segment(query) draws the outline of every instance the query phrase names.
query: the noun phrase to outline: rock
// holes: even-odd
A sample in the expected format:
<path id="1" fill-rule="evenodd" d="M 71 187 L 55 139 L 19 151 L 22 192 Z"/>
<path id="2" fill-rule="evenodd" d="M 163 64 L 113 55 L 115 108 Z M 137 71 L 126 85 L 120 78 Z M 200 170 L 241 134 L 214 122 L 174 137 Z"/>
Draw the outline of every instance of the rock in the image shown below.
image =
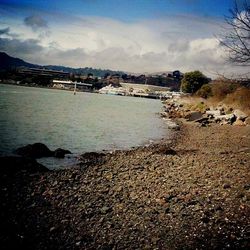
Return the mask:
<path id="1" fill-rule="evenodd" d="M 246 114 L 242 111 L 238 109 L 234 110 L 233 114 L 237 117 L 237 121 L 238 119 L 243 121 L 248 117 L 247 114 Z"/>
<path id="2" fill-rule="evenodd" d="M 221 110 L 207 110 L 206 113 L 207 115 L 212 116 L 220 116 L 221 114 Z"/>
<path id="3" fill-rule="evenodd" d="M 167 125 L 169 129 L 178 130 L 180 130 L 180 126 L 170 119 L 164 119 L 167 121 Z"/>
<path id="4" fill-rule="evenodd" d="M 238 119 L 233 123 L 233 125 L 238 126 L 245 126 L 246 125 L 242 120 Z"/>
<path id="5" fill-rule="evenodd" d="M 208 127 L 209 123 L 207 122 L 202 122 L 200 125 L 200 127 Z"/>
<path id="6" fill-rule="evenodd" d="M 217 211 L 223 211 L 223 209 L 220 205 L 216 205 L 218 206 L 215 206 L 214 210 Z"/>
<path id="7" fill-rule="evenodd" d="M 165 197 L 165 201 L 167 202 L 171 202 L 170 201 L 177 196 L 177 194 L 173 193 L 169 193 L 171 194 L 167 194 Z"/>
<path id="8" fill-rule="evenodd" d="M 30 172 L 28 173 L 44 172 L 49 171 L 47 168 L 37 162 L 35 159 L 18 156 L 2 156 L 4 157 L 0 157 L 0 165 L 1 165 L 0 169 L 0 173 L 3 174 L 14 174 L 18 172 L 25 171 Z"/>
<path id="9" fill-rule="evenodd" d="M 169 124 L 168 127 L 169 129 L 176 130 L 180 130 L 180 126 L 176 124 Z"/>
<path id="10" fill-rule="evenodd" d="M 231 124 L 236 121 L 236 116 L 233 114 L 229 114 L 225 115 L 221 115 L 217 116 L 214 117 L 216 122 L 219 122 L 224 121 L 229 124 Z"/>
<path id="11" fill-rule="evenodd" d="M 55 150 L 54 153 L 54 157 L 59 158 L 64 158 L 65 154 L 70 154 L 72 153 L 68 150 L 63 149 L 59 148 Z"/>
<path id="12" fill-rule="evenodd" d="M 231 188 L 231 185 L 227 183 L 223 185 L 223 188 L 226 189 Z"/>
<path id="13" fill-rule="evenodd" d="M 105 153 L 93 152 L 89 152 L 82 154 L 79 160 L 80 160 L 80 164 L 81 166 L 84 165 L 90 166 L 91 165 L 101 164 L 105 163 L 106 159 L 105 161 L 106 154 Z"/>
<path id="14" fill-rule="evenodd" d="M 209 223 L 210 220 L 208 216 L 204 215 L 201 219 L 202 222 L 206 224 Z"/>
<path id="15" fill-rule="evenodd" d="M 176 151 L 170 148 L 171 149 L 167 149 L 164 153 L 164 154 L 169 155 L 175 155 L 178 153 Z"/>
<path id="16" fill-rule="evenodd" d="M 194 121 L 198 119 L 202 118 L 202 113 L 198 111 L 194 111 L 189 113 L 184 117 L 189 121 Z"/>
<path id="17" fill-rule="evenodd" d="M 170 213 L 170 208 L 168 207 L 166 207 L 165 212 L 166 214 Z"/>
<path id="18" fill-rule="evenodd" d="M 166 146 L 162 145 L 162 146 L 157 148 L 154 153 L 158 154 L 171 155 L 176 155 L 177 153 L 176 151 L 170 148 L 168 147 L 170 146 Z"/>
<path id="19" fill-rule="evenodd" d="M 247 117 L 244 122 L 245 122 L 246 125 L 250 125 L 250 117 Z"/>
<path id="20" fill-rule="evenodd" d="M 205 123 L 205 124 L 210 122 L 208 122 L 209 118 L 207 117 L 203 117 L 194 121 L 200 123 Z"/>
<path id="21" fill-rule="evenodd" d="M 35 158 L 48 157 L 53 156 L 53 152 L 45 145 L 41 143 L 35 143 L 33 144 L 29 144 L 23 147 L 21 147 L 15 150 L 14 153 L 25 157 Z"/>
<path id="22" fill-rule="evenodd" d="M 167 118 L 168 117 L 168 113 L 166 112 L 161 112 L 160 114 L 162 118 Z"/>
<path id="23" fill-rule="evenodd" d="M 101 211 L 102 214 L 105 214 L 110 212 L 113 210 L 109 207 L 105 206 L 103 207 L 102 207 L 100 211 Z"/>
<path id="24" fill-rule="evenodd" d="M 51 232 L 55 231 L 55 227 L 51 227 L 49 231 Z"/>

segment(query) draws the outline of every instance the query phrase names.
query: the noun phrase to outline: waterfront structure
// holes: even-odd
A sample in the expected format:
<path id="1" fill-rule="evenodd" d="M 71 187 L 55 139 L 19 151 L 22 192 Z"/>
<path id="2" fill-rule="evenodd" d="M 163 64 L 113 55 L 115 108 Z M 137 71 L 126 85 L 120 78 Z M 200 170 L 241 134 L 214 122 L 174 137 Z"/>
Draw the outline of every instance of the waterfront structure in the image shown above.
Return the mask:
<path id="1" fill-rule="evenodd" d="M 25 75 L 40 76 L 47 77 L 60 78 L 58 79 L 64 78 L 68 78 L 70 77 L 70 73 L 62 71 L 50 70 L 42 68 L 24 68 L 22 67 L 18 69 L 18 73 L 21 75 Z"/>
<path id="2" fill-rule="evenodd" d="M 74 89 L 83 90 L 87 90 L 91 89 L 93 85 L 89 83 L 85 83 L 75 82 L 68 80 L 54 80 L 52 81 L 53 85 L 53 88 L 66 89 Z"/>
<path id="3" fill-rule="evenodd" d="M 114 87 L 111 85 L 107 85 L 109 86 L 106 86 L 100 89 L 99 92 L 100 94 L 104 94 L 119 95 L 126 95 L 126 90 L 124 88 L 120 87 Z"/>

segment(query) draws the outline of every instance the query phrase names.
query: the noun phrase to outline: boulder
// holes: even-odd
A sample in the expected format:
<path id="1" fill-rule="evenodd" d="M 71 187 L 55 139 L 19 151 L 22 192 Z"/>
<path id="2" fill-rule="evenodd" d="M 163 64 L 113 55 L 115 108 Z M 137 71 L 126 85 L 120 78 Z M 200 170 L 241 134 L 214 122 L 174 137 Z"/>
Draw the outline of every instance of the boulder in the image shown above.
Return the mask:
<path id="1" fill-rule="evenodd" d="M 185 118 L 189 121 L 194 121 L 198 119 L 202 118 L 202 113 L 198 111 L 193 111 L 189 113 L 188 113 Z"/>
<path id="2" fill-rule="evenodd" d="M 238 126 L 245 126 L 246 125 L 242 120 L 238 119 L 233 123 L 233 125 Z"/>
<path id="3" fill-rule="evenodd" d="M 245 122 L 246 125 L 250 125 L 250 117 L 247 117 L 244 122 Z"/>
<path id="4" fill-rule="evenodd" d="M 59 148 L 55 150 L 54 153 L 54 157 L 59 158 L 64 158 L 65 154 L 70 154 L 72 153 L 68 150 L 63 149 Z"/>
<path id="5" fill-rule="evenodd" d="M 235 110 L 234 110 L 233 114 L 237 117 L 237 121 L 238 119 L 243 121 L 249 116 L 242 111 L 238 109 L 237 109 Z"/>
<path id="6" fill-rule="evenodd" d="M 204 123 L 208 124 L 209 122 L 209 118 L 207 117 L 203 117 L 194 121 L 200 123 Z"/>
<path id="7" fill-rule="evenodd" d="M 33 144 L 29 144 L 23 147 L 21 147 L 15 150 L 14 153 L 25 157 L 35 158 L 48 157 L 53 156 L 53 152 L 45 145 L 41 143 L 35 143 Z"/>
<path id="8" fill-rule="evenodd" d="M 216 122 L 220 122 L 222 121 L 227 123 L 230 124 L 234 123 L 236 120 L 236 116 L 233 114 L 228 114 L 226 115 L 222 115 L 216 116 L 214 117 Z"/>
<path id="9" fill-rule="evenodd" d="M 168 113 L 166 112 L 161 112 L 160 114 L 162 118 L 168 117 Z"/>
<path id="10" fill-rule="evenodd" d="M 214 116 L 212 117 L 219 116 L 222 114 L 221 110 L 207 110 L 206 113 L 208 116 Z"/>
<path id="11" fill-rule="evenodd" d="M 173 122 L 169 123 L 171 122 L 168 122 L 168 125 L 167 125 L 169 129 L 176 130 L 180 130 L 180 126 L 177 124 Z"/>
<path id="12" fill-rule="evenodd" d="M 29 173 L 44 172 L 49 171 L 47 168 L 37 162 L 35 159 L 23 157 L 21 156 L 3 156 L 1 157 L 0 158 L 0 166 L 1 164 L 0 170 L 1 176 L 2 174 L 6 174 L 10 175 L 15 174 L 19 172 L 23 172 L 25 171 Z"/>

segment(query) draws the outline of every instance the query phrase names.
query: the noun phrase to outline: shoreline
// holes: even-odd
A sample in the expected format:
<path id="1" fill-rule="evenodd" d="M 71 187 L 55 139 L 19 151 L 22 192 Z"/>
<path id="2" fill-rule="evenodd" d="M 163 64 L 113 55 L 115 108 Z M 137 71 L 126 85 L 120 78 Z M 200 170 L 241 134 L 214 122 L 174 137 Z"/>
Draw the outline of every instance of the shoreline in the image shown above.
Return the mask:
<path id="1" fill-rule="evenodd" d="M 146 147 L 140 147 L 130 150 L 120 150 L 110 154 L 102 154 L 84 155 L 82 165 L 76 168 L 33 174 L 18 173 L 14 178 L 15 182 L 7 182 L 7 190 L 13 190 L 4 192 L 6 202 L 2 206 L 5 213 L 1 217 L 4 226 L 9 228 L 1 238 L 2 245 L 13 246 L 22 246 L 39 249 L 46 249 L 50 248 L 59 249 L 145 249 L 202 249 L 206 247 L 210 249 L 249 249 L 250 176 L 249 172 L 250 148 L 249 140 L 250 126 L 240 127 L 228 125 L 222 126 L 215 124 L 209 127 L 200 127 L 193 123 L 183 122 L 179 131 L 176 132 L 171 144 L 164 142 Z"/>
<path id="2" fill-rule="evenodd" d="M 18 88 L 18 86 L 23 87 L 38 88 L 45 89 L 60 90 L 74 92 L 74 89 L 70 90 L 72 89 L 65 89 L 55 88 L 47 86 L 37 85 L 19 84 L 15 83 L 10 83 L 0 82 L 0 84 L 5 85 L 17 86 Z M 93 93 L 97 93 L 99 92 L 91 91 L 76 91 L 79 92 Z"/>

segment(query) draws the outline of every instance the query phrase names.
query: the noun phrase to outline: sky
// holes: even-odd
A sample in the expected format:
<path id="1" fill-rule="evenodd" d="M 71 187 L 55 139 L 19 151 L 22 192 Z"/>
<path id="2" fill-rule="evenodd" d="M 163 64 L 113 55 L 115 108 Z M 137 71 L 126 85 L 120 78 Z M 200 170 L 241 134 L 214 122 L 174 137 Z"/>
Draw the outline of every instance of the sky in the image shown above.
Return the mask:
<path id="1" fill-rule="evenodd" d="M 249 71 L 244 67 L 234 66 L 227 61 L 227 54 L 224 48 L 219 44 L 219 38 L 225 31 L 225 16 L 229 15 L 229 9 L 233 7 L 234 0 L 73 0 L 69 1 L 57 0 L 0 0 L 0 50 L 5 52 L 14 57 L 18 57 L 31 63 L 46 65 L 60 65 L 74 67 L 89 67 L 106 69 L 121 70 L 132 73 L 150 73 L 177 70 L 184 72 L 195 70 L 199 70 L 211 77 L 219 75 L 233 76 Z"/>

